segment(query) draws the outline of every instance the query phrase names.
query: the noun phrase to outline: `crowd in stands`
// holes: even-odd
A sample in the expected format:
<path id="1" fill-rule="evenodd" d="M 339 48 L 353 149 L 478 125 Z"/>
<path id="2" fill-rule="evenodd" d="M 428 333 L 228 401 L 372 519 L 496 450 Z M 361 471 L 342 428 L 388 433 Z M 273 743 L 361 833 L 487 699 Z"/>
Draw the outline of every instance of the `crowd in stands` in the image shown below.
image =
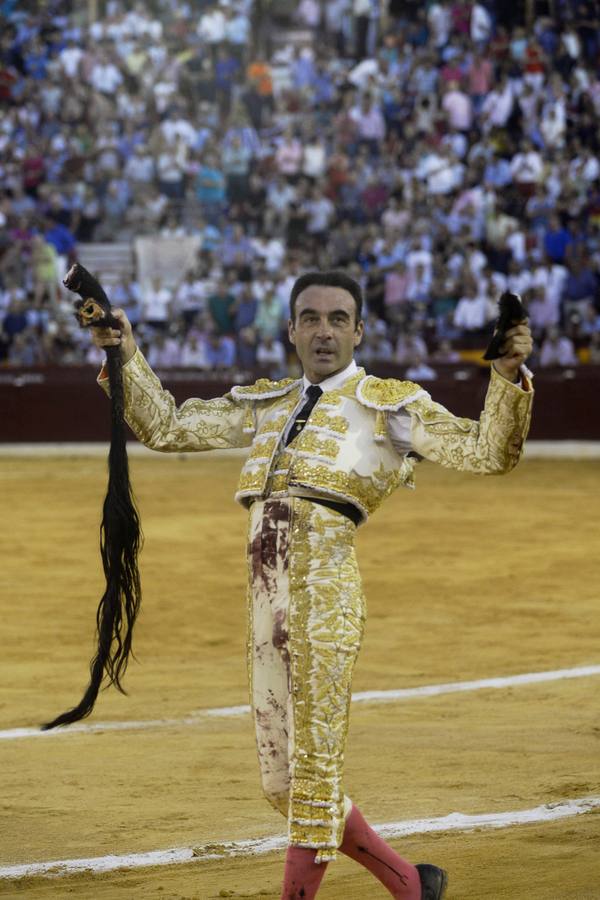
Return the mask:
<path id="1" fill-rule="evenodd" d="M 99 355 L 77 328 L 60 278 L 86 242 L 132 241 L 137 235 L 199 238 L 196 263 L 172 283 L 126 277 L 111 286 L 111 301 L 126 310 L 152 366 L 237 371 L 261 368 L 278 378 L 294 367 L 286 335 L 287 303 L 293 279 L 309 268 L 343 268 L 363 284 L 367 305 L 366 334 L 358 360 L 371 368 L 396 362 L 416 381 L 436 378 L 436 365 L 456 362 L 488 341 L 500 293 L 507 288 L 522 294 L 537 344 L 532 366 L 600 364 L 600 32 L 596 0 L 555 0 L 532 22 L 523 22 L 523 5 L 483 0 L 281 2 L 265 0 L 157 0 L 133 5 L 114 0 L 98 4 L 99 19 L 87 23 L 82 6 L 63 0 L 37 4 L 0 0 L 0 362 L 5 365 L 98 363 Z"/>

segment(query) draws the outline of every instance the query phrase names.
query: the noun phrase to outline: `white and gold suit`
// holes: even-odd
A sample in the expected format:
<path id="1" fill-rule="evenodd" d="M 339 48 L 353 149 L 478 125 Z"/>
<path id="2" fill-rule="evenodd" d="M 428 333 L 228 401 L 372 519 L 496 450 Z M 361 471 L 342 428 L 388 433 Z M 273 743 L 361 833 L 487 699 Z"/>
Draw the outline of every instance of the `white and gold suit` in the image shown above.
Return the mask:
<path id="1" fill-rule="evenodd" d="M 139 352 L 123 368 L 127 421 L 140 441 L 158 451 L 181 452 L 250 447 L 235 498 L 250 510 L 248 545 L 248 659 L 251 695 L 263 789 L 269 801 L 287 817 L 290 845 L 318 849 L 318 861 L 334 860 L 350 803 L 344 796 L 342 778 L 353 669 L 359 651 L 365 618 L 365 604 L 354 549 L 355 523 L 344 514 L 314 501 L 314 497 L 353 505 L 363 522 L 398 485 L 413 487 L 414 454 L 458 470 L 501 475 L 516 466 L 529 425 L 533 392 L 511 383 L 493 371 L 480 421 L 455 417 L 415 383 L 369 376 L 354 364 L 321 384 L 324 391 L 301 433 L 286 447 L 285 436 L 302 402 L 307 380 L 259 381 L 248 387 L 233 387 L 226 396 L 210 400 L 189 399 L 178 408 Z"/>

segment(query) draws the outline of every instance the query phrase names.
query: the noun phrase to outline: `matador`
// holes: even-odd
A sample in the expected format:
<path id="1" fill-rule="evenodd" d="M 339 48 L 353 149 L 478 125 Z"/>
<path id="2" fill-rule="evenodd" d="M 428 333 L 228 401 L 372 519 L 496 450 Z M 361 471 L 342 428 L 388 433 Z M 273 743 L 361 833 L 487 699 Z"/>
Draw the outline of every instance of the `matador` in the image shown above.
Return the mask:
<path id="1" fill-rule="evenodd" d="M 354 548 L 355 532 L 398 486 L 413 487 L 415 466 L 423 458 L 456 470 L 484 474 L 504 474 L 517 465 L 529 425 L 533 392 L 520 367 L 531 351 L 531 336 L 525 320 L 507 330 L 502 357 L 493 364 L 484 408 L 478 421 L 454 416 L 414 382 L 373 377 L 357 366 L 353 355 L 363 336 L 361 286 L 343 272 L 308 272 L 295 281 L 290 300 L 289 336 L 303 367 L 303 377 L 233 387 L 225 396 L 209 400 L 189 399 L 178 407 L 138 350 L 125 314 L 115 309 L 122 328 L 97 330 L 93 340 L 100 346 L 121 345 L 127 421 L 141 442 L 159 452 L 186 452 L 249 447 L 235 498 L 249 510 L 248 551 L 248 670 L 262 784 L 266 797 L 287 819 L 288 837 L 281 900 L 310 900 L 316 895 L 327 866 L 339 850 L 364 865 L 397 898 L 404 900 L 441 900 L 448 882 L 445 870 L 432 864 L 411 865 L 378 836 L 344 792 L 343 765 L 351 696 L 351 679 L 363 635 L 365 604 Z"/>

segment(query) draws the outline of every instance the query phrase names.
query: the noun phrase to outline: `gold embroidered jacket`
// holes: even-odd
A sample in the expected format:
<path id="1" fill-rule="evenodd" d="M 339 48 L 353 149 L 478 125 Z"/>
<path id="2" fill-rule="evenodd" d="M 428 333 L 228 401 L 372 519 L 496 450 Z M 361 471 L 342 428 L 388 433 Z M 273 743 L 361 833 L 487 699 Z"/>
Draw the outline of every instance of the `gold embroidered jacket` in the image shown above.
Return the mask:
<path id="1" fill-rule="evenodd" d="M 285 379 L 276 383 L 263 378 L 248 387 L 235 386 L 223 397 L 210 400 L 189 399 L 178 408 L 171 394 L 164 390 L 140 351 L 123 368 L 126 419 L 139 440 L 152 449 L 168 452 L 180 452 L 251 447 L 240 478 L 236 499 L 247 507 L 255 498 L 280 495 L 319 496 L 354 503 L 365 520 L 399 484 L 412 488 L 415 458 L 397 454 L 387 431 L 387 416 L 402 409 L 411 416 L 411 443 L 415 454 L 450 468 L 484 474 L 501 474 L 509 471 L 517 464 L 529 426 L 533 393 L 509 382 L 493 370 L 484 408 L 478 421 L 454 416 L 414 382 L 374 378 L 360 369 L 340 389 L 324 392 L 302 432 L 285 448 L 281 438 L 302 394 L 302 379 Z M 107 379 L 98 380 L 107 391 Z"/>

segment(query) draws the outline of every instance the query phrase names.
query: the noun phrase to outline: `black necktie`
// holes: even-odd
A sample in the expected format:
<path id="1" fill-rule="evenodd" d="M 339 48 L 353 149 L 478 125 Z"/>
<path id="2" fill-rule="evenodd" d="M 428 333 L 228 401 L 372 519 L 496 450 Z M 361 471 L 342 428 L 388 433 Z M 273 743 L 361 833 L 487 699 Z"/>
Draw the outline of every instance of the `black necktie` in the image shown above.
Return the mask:
<path id="1" fill-rule="evenodd" d="M 307 390 L 305 403 L 298 412 L 290 429 L 285 442 L 286 446 L 302 431 L 310 414 L 323 392 L 321 388 L 317 385 L 310 385 Z"/>

